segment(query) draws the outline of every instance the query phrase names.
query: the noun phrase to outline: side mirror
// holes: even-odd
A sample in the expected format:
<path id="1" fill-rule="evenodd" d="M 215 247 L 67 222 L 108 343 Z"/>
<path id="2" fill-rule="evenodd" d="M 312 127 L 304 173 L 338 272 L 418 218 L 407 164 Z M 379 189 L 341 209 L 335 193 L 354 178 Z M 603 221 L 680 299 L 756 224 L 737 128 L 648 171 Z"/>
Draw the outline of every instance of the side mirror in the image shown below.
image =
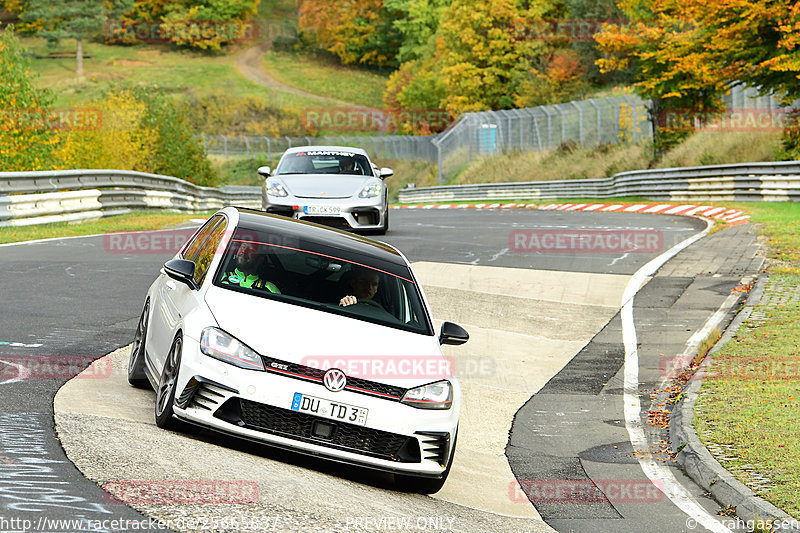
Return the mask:
<path id="1" fill-rule="evenodd" d="M 199 288 L 194 279 L 195 269 L 195 264 L 191 261 L 183 259 L 174 259 L 165 263 L 164 268 L 165 273 L 171 278 L 187 285 L 193 290 Z"/>
<path id="2" fill-rule="evenodd" d="M 265 177 L 270 177 L 271 175 L 271 168 L 268 166 L 263 166 L 258 168 L 257 173 Z"/>
<path id="3" fill-rule="evenodd" d="M 439 340 L 440 344 L 459 345 L 466 343 L 469 339 L 469 334 L 459 325 L 449 322 L 444 322 L 442 325 Z"/>
<path id="4" fill-rule="evenodd" d="M 381 179 L 384 179 L 389 177 L 393 175 L 394 171 L 393 170 L 389 168 L 384 167 L 380 169 L 380 173 L 379 174 Z"/>

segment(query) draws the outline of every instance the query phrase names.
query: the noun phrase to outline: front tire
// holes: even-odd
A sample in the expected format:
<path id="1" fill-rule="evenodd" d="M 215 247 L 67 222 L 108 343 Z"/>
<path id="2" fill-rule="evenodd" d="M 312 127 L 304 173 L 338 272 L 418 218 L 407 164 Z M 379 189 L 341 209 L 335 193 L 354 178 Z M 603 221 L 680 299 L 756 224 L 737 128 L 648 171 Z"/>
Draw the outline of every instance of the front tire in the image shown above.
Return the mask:
<path id="1" fill-rule="evenodd" d="M 138 323 L 131 349 L 128 367 L 128 381 L 132 386 L 140 388 L 149 388 L 151 385 L 145 374 L 145 345 L 147 337 L 147 331 L 149 316 L 149 307 L 150 303 L 148 299 L 146 302 Z"/>
<path id="2" fill-rule="evenodd" d="M 178 376 L 182 354 L 182 338 L 180 333 L 175 339 L 166 360 L 161 375 L 156 393 L 155 410 L 155 422 L 158 427 L 164 429 L 174 429 L 178 427 L 178 423 L 173 417 L 173 408 Z"/>

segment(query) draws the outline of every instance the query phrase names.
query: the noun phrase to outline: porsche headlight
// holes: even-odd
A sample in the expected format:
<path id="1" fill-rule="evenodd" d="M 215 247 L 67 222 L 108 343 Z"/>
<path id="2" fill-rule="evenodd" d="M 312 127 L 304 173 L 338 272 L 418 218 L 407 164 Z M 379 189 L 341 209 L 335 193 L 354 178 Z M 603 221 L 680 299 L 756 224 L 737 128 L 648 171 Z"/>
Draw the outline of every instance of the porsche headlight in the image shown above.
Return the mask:
<path id="1" fill-rule="evenodd" d="M 202 332 L 200 342 L 201 353 L 241 368 L 265 371 L 263 362 L 259 354 L 248 347 L 235 338 L 220 329 L 212 327 L 207 327 Z"/>
<path id="2" fill-rule="evenodd" d="M 279 183 L 273 182 L 267 183 L 267 194 L 271 196 L 282 197 L 288 196 L 288 193 L 283 186 Z"/>
<path id="3" fill-rule="evenodd" d="M 375 197 L 380 195 L 382 191 L 382 183 L 372 183 L 365 186 L 359 194 L 358 196 L 361 198 L 368 198 Z"/>
<path id="4" fill-rule="evenodd" d="M 426 409 L 449 409 L 452 405 L 453 394 L 451 382 L 444 380 L 438 382 L 408 390 L 400 402 L 417 408 Z"/>

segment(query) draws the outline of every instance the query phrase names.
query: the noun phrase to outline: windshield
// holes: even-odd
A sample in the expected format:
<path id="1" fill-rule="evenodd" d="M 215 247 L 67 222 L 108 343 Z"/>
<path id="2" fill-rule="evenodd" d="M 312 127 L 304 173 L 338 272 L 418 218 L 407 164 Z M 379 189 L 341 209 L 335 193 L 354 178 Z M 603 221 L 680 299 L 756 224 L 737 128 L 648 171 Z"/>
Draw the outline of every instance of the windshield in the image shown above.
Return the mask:
<path id="1" fill-rule="evenodd" d="M 428 335 L 434 334 L 417 287 L 408 268 L 362 256 L 344 257 L 341 251 L 291 237 L 239 227 L 228 244 L 213 284 L 219 287 L 269 299 L 274 299 L 368 322 Z"/>
<path id="2" fill-rule="evenodd" d="M 287 154 L 280 163 L 277 170 L 277 174 L 322 174 L 373 175 L 368 159 L 362 155 L 351 152 L 341 151 L 307 151 Z"/>

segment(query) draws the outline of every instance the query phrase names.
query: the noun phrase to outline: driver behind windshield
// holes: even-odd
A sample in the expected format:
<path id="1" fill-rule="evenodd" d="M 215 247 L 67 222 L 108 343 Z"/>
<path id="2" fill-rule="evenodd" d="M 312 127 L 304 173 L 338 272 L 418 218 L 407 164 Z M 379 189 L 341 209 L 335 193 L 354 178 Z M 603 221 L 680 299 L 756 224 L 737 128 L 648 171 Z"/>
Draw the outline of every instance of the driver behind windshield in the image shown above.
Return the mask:
<path id="1" fill-rule="evenodd" d="M 232 285 L 236 285 L 247 288 L 264 289 L 272 293 L 280 293 L 278 287 L 264 278 L 264 272 L 266 268 L 266 257 L 263 253 L 259 253 L 261 247 L 256 244 L 248 242 L 242 242 L 225 272 L 221 280 L 221 284 Z"/>
<path id="2" fill-rule="evenodd" d="M 339 168 L 340 166 L 339 174 L 358 174 L 355 170 L 355 159 L 351 157 L 342 157 L 339 161 Z"/>
<path id="3" fill-rule="evenodd" d="M 341 298 L 339 305 L 344 306 L 352 305 L 363 301 L 367 301 L 371 302 L 379 287 L 380 278 L 377 272 L 364 268 L 356 268 L 354 276 L 345 282 L 345 288 L 348 294 Z M 380 305 L 376 302 L 374 303 Z"/>

